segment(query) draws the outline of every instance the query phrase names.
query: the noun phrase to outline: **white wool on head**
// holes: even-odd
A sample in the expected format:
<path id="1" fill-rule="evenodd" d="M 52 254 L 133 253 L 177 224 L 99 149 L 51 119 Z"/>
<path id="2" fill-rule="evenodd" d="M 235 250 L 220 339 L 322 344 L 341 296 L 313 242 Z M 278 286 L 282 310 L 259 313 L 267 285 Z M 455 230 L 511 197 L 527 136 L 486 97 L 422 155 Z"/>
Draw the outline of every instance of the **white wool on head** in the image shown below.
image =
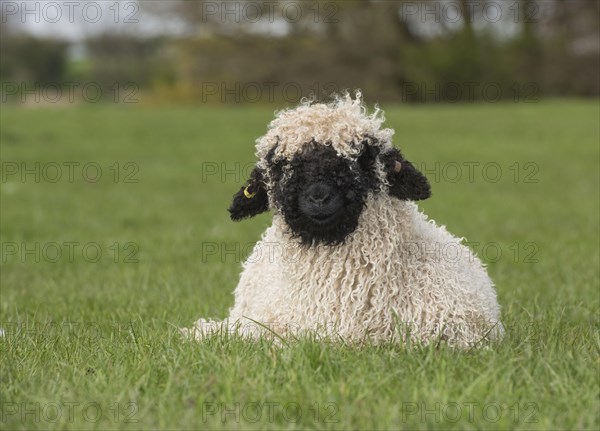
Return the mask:
<path id="1" fill-rule="evenodd" d="M 275 159 L 283 158 L 289 160 L 296 154 L 302 151 L 305 144 L 312 142 L 324 145 L 330 145 L 340 156 L 349 157 L 359 154 L 362 149 L 362 143 L 365 138 L 373 138 L 371 144 L 380 146 L 384 148 L 391 148 L 391 141 L 394 131 L 390 129 L 381 127 L 385 120 L 383 112 L 377 106 L 372 114 L 368 114 L 367 109 L 363 102 L 361 92 L 357 91 L 354 98 L 347 92 L 342 95 L 334 96 L 333 101 L 327 104 L 305 100 L 297 107 L 276 112 L 276 117 L 269 125 L 267 133 L 256 140 L 256 154 L 259 159 L 259 167 L 266 168 L 265 157 L 272 148 L 277 147 L 274 154 Z"/>

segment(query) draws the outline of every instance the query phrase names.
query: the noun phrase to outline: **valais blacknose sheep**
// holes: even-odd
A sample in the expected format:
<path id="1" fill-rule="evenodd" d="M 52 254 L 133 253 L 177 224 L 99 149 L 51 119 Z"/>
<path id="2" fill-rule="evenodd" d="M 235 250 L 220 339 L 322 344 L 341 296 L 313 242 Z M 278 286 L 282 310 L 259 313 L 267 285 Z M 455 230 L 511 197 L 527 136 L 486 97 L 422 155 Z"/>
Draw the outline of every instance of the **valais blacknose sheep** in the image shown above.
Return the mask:
<path id="1" fill-rule="evenodd" d="M 244 264 L 229 317 L 224 321 L 200 319 L 193 328 L 181 330 L 188 336 L 199 339 L 218 331 L 237 332 L 257 337 L 277 334 L 277 338 L 311 333 L 352 343 L 367 341 L 375 343 L 395 342 L 440 343 L 466 348 L 499 339 L 504 334 L 494 287 L 481 262 L 462 242 L 421 212 L 415 202 L 430 197 L 429 181 L 392 145 L 393 129 L 382 128 L 383 114 L 378 108 L 369 116 L 358 91 L 354 99 L 348 94 L 337 97 L 329 104 L 306 101 L 295 108 L 279 112 L 264 135 L 256 143 L 258 161 L 247 182 L 234 197 L 229 211 L 233 220 L 241 220 L 273 209 L 273 221 Z"/>

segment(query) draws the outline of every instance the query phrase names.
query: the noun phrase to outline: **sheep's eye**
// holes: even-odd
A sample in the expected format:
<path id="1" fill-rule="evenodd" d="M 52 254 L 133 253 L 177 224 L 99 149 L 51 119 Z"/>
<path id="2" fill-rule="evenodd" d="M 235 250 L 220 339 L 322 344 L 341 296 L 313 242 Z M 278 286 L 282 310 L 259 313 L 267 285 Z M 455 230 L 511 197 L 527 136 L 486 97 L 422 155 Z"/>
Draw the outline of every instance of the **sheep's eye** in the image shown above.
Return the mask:
<path id="1" fill-rule="evenodd" d="M 270 174 L 272 178 L 278 179 L 281 177 L 283 172 L 286 168 L 287 164 L 283 161 L 278 161 L 276 162 L 271 164 L 270 169 Z"/>
<path id="2" fill-rule="evenodd" d="M 361 168 L 365 171 L 367 171 L 373 168 L 376 159 L 379 152 L 379 148 L 369 145 L 365 145 L 363 151 L 359 156 L 357 160 Z"/>

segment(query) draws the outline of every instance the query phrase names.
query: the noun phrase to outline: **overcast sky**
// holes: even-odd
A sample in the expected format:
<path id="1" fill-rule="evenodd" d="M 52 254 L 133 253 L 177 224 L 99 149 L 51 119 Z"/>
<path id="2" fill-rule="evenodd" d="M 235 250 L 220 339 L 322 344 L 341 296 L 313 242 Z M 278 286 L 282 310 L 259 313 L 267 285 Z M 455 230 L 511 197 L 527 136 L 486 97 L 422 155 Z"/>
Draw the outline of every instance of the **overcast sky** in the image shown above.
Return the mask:
<path id="1" fill-rule="evenodd" d="M 168 2 L 141 3 L 133 0 L 85 1 L 20 1 L 0 0 L 3 24 L 7 23 L 12 30 L 23 31 L 41 37 L 55 37 L 74 42 L 80 41 L 87 37 L 107 32 L 126 33 L 145 36 L 151 36 L 163 34 L 176 35 L 184 35 L 190 31 L 176 15 L 170 14 L 163 7 L 164 13 L 148 13 L 147 7 L 168 6 Z M 441 0 L 438 5 L 436 18 L 434 11 L 416 3 L 420 8 L 400 11 L 417 32 L 425 36 L 434 36 L 444 31 L 444 26 L 440 25 L 440 17 L 446 17 L 445 28 L 454 29 L 462 27 L 462 18 L 456 14 L 458 3 L 454 0 Z M 223 19 L 233 26 L 237 23 L 251 23 L 249 29 L 278 36 L 286 35 L 288 24 L 279 13 L 272 16 L 266 14 L 258 19 L 252 14 L 256 9 L 245 8 L 248 4 L 260 5 L 264 2 L 233 2 L 228 7 L 233 9 L 218 9 L 213 12 L 218 15 L 225 14 Z M 476 27 L 489 29 L 498 35 L 505 37 L 515 34 L 518 28 L 514 21 L 514 10 L 510 9 L 512 2 L 491 2 L 495 7 L 487 9 L 485 17 L 481 16 L 476 21 Z M 210 2 L 218 8 L 224 8 L 224 2 Z M 201 22 L 194 28 L 195 32 L 201 32 L 203 27 Z"/>

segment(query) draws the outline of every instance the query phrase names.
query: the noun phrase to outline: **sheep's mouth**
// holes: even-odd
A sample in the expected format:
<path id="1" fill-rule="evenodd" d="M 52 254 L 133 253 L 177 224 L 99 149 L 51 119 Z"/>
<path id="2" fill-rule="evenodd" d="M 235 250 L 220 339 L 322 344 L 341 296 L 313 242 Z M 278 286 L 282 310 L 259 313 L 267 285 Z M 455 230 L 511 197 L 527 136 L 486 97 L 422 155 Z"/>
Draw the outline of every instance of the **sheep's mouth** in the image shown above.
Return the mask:
<path id="1" fill-rule="evenodd" d="M 306 211 L 296 208 L 296 214 L 293 212 L 283 213 L 288 225 L 293 233 L 297 236 L 301 238 L 303 244 L 310 246 L 316 244 L 336 245 L 342 243 L 348 235 L 352 233 L 357 226 L 362 205 L 343 205 L 333 208 L 329 207 L 325 208 L 311 208 Z"/>
<path id="2" fill-rule="evenodd" d="M 317 199 L 319 200 L 317 201 L 309 195 L 305 194 L 301 195 L 298 199 L 298 208 L 304 217 L 306 221 L 310 225 L 316 226 L 321 230 L 329 227 L 334 224 L 341 214 L 344 206 L 343 197 L 335 191 L 330 191 L 326 197 Z"/>
<path id="3" fill-rule="evenodd" d="M 332 213 L 320 213 L 309 215 L 310 220 L 316 224 L 320 226 L 325 226 L 330 224 L 336 219 L 337 213 L 338 212 L 334 212 Z"/>

